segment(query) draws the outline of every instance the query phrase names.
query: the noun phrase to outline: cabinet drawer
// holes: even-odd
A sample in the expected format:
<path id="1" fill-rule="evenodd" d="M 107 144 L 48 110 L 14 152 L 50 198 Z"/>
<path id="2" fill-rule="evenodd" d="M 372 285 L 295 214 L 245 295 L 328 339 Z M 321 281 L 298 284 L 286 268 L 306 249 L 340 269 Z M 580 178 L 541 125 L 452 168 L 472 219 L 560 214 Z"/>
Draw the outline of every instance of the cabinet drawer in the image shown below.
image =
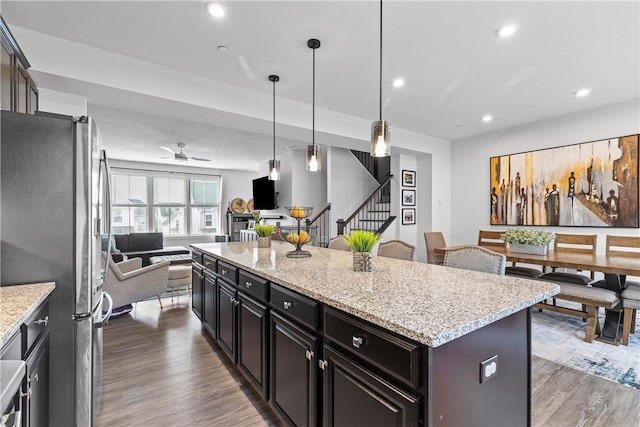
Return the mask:
<path id="1" fill-rule="evenodd" d="M 318 331 L 319 323 L 319 303 L 311 299 L 289 290 L 276 284 L 272 283 L 270 287 L 270 301 L 273 307 L 278 309 L 281 312 L 299 321 Z"/>
<path id="2" fill-rule="evenodd" d="M 193 251 L 192 254 L 192 261 L 202 265 L 203 261 L 203 254 L 198 252 Z"/>
<path id="3" fill-rule="evenodd" d="M 219 276 L 225 279 L 232 284 L 237 285 L 238 281 L 238 268 L 234 266 L 222 261 L 218 261 L 217 272 Z"/>
<path id="4" fill-rule="evenodd" d="M 48 302 L 39 307 L 33 315 L 25 322 L 24 326 L 26 345 L 25 354 L 27 354 L 42 334 L 48 329 L 49 317 L 49 305 Z"/>
<path id="5" fill-rule="evenodd" d="M 239 270 L 239 286 L 242 291 L 253 296 L 261 301 L 267 301 L 267 291 L 268 287 L 267 280 L 264 279 L 242 270 Z"/>
<path id="6" fill-rule="evenodd" d="M 383 330 L 364 323 L 347 315 L 326 307 L 324 315 L 324 333 L 326 338 L 348 352 L 372 364 L 378 368 L 415 387 L 419 387 L 419 372 L 420 350 L 419 345 L 398 338 Z"/>
<path id="7" fill-rule="evenodd" d="M 217 272 L 217 259 L 214 258 L 208 255 L 203 255 L 202 258 L 202 264 L 204 268 L 209 270 L 213 272 Z"/>

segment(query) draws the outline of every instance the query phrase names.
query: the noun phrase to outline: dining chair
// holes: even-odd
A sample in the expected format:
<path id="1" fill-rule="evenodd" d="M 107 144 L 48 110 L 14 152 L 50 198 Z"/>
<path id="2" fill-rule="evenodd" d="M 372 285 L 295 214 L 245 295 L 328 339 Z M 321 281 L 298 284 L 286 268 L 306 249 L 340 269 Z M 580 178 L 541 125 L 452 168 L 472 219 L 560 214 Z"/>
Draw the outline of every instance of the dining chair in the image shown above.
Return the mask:
<path id="1" fill-rule="evenodd" d="M 330 249 L 334 249 L 346 251 L 351 251 L 351 248 L 345 243 L 342 235 L 341 235 L 331 239 L 328 245 L 329 250 Z"/>
<path id="2" fill-rule="evenodd" d="M 556 234 L 554 245 L 554 253 L 566 253 L 587 254 L 596 255 L 597 235 L 560 234 Z M 553 281 L 585 285 L 592 284 L 594 280 L 594 271 L 591 271 L 590 276 L 576 273 L 561 272 L 555 271 L 557 267 L 552 267 L 552 272 L 542 274 L 539 278 L 540 280 Z"/>
<path id="3" fill-rule="evenodd" d="M 630 333 L 635 333 L 636 314 L 638 309 L 640 309 L 640 282 L 626 280 L 626 276 L 620 276 L 625 278 L 624 288 L 621 294 L 623 309 L 623 323 L 622 344 L 627 346 Z M 628 236 L 615 236 L 607 235 L 606 242 L 606 256 L 625 257 L 636 258 L 640 264 L 640 237 Z M 599 281 L 592 286 L 599 286 L 604 281 Z"/>
<path id="4" fill-rule="evenodd" d="M 393 240 L 389 241 L 380 243 L 378 247 L 378 251 L 377 255 L 379 256 L 412 261 L 413 257 L 415 246 L 409 244 L 400 240 Z"/>
<path id="5" fill-rule="evenodd" d="M 444 266 L 464 269 L 496 274 L 505 276 L 506 256 L 478 246 L 472 245 L 467 245 L 455 249 L 447 250 L 445 254 L 444 262 Z"/>
<path id="6" fill-rule="evenodd" d="M 431 264 L 440 265 L 444 264 L 444 254 L 435 253 L 435 248 L 441 248 L 446 247 L 446 243 L 443 234 L 440 232 L 424 232 L 424 235 L 426 247 L 427 263 Z"/>
<path id="7" fill-rule="evenodd" d="M 505 246 L 505 242 L 501 236 L 506 231 L 494 231 L 480 230 L 478 236 L 478 246 L 491 247 L 499 247 L 501 248 Z M 511 266 L 505 267 L 505 275 L 516 276 L 531 278 L 537 278 L 544 273 L 540 270 L 533 268 L 520 266 L 516 266 L 514 261 Z"/>

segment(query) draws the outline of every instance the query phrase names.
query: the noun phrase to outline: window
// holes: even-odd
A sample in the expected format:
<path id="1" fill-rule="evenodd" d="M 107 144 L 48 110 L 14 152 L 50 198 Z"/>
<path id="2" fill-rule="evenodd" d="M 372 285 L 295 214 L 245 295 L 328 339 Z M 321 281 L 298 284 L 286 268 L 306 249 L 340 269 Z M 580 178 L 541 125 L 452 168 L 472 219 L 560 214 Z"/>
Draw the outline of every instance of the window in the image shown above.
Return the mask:
<path id="1" fill-rule="evenodd" d="M 114 169 L 112 176 L 113 206 L 112 220 L 115 234 L 150 231 L 162 232 L 166 236 L 200 235 L 218 233 L 221 228 L 221 192 L 221 176 L 202 176 L 192 177 L 187 174 L 168 174 L 159 172 L 122 170 Z"/>
<path id="2" fill-rule="evenodd" d="M 144 232 L 149 231 L 147 226 L 148 222 L 148 188 L 147 177 L 143 176 L 112 174 L 111 178 L 113 217 L 113 230 L 114 234 L 126 234 L 132 232 Z"/>

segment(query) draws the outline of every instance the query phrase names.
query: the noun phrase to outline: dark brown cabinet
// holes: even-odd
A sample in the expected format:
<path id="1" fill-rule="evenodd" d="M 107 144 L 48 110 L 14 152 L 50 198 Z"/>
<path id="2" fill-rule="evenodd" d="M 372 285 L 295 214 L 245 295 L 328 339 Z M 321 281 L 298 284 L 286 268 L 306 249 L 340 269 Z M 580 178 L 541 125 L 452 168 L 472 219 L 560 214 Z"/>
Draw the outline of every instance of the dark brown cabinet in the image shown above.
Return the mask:
<path id="1" fill-rule="evenodd" d="M 270 401 L 272 408 L 290 425 L 301 426 L 316 426 L 318 422 L 317 403 L 317 358 L 318 338 L 277 314 L 271 311 L 270 332 Z"/>
<path id="2" fill-rule="evenodd" d="M 219 278 L 218 283 L 218 316 L 217 320 L 218 330 L 218 334 L 217 341 L 220 346 L 227 354 L 234 364 L 237 363 L 237 333 L 237 309 L 239 302 L 237 298 L 237 290 Z"/>
<path id="3" fill-rule="evenodd" d="M 0 107 L 2 110 L 33 114 L 38 110 L 38 90 L 35 83 L 27 71 L 30 65 L 21 49 L 2 18 L 0 16 L 0 84 L 1 88 Z"/>
<path id="4" fill-rule="evenodd" d="M 267 389 L 266 385 L 267 379 L 267 307 L 242 293 L 238 293 L 238 299 L 239 303 L 238 310 L 238 367 L 248 380 L 252 383 L 254 387 L 266 400 L 267 396 Z"/>
<path id="5" fill-rule="evenodd" d="M 48 402 L 49 398 L 49 375 L 48 371 L 49 361 L 49 332 L 40 340 L 27 359 L 27 392 L 26 401 L 24 406 L 25 412 L 23 419 L 24 422 L 23 427 L 44 427 L 48 426 L 49 410 Z"/>
<path id="6" fill-rule="evenodd" d="M 191 300 L 192 306 L 192 310 L 200 320 L 202 320 L 203 302 L 203 296 L 204 278 L 202 266 L 192 262 L 192 296 Z"/>
<path id="7" fill-rule="evenodd" d="M 400 388 L 363 367 L 329 347 L 325 345 L 322 364 L 323 368 L 323 423 L 324 427 L 335 426 L 412 426 L 419 425 L 420 407 L 420 398 Z"/>
<path id="8" fill-rule="evenodd" d="M 208 330 L 212 337 L 216 340 L 217 323 L 216 318 L 217 310 L 216 306 L 217 298 L 217 285 L 215 276 L 207 270 L 204 270 L 203 295 L 203 304 L 202 319 L 204 327 Z"/>

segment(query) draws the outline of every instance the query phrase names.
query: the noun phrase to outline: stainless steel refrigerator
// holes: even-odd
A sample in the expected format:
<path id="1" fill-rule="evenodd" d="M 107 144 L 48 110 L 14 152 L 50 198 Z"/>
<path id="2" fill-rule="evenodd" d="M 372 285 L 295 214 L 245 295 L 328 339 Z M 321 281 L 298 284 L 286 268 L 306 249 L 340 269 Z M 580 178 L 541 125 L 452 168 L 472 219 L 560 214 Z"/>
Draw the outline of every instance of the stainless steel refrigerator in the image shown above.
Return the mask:
<path id="1" fill-rule="evenodd" d="M 110 241 L 110 200 L 109 170 L 105 152 L 101 148 L 100 133 L 91 118 L 75 118 L 50 114 L 31 115 L 2 111 L 0 123 L 1 206 L 0 223 L 0 273 L 2 286 L 53 281 L 56 286 L 50 297 L 49 426 L 91 426 L 99 409 L 102 391 L 102 327 L 110 314 L 110 298 L 102 290 L 109 245 L 106 258 L 102 252 L 102 240 Z"/>

